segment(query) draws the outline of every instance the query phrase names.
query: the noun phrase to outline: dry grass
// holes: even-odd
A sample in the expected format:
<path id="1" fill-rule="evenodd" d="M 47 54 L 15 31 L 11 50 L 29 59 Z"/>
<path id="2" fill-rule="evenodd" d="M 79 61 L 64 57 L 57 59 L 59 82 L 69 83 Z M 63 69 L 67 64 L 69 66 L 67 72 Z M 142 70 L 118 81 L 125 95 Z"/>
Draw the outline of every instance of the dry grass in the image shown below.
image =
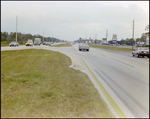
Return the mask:
<path id="1" fill-rule="evenodd" d="M 70 68 L 71 62 L 70 58 L 58 52 L 44 50 L 34 49 L 30 49 L 28 50 L 4 51 L 1 52 L 1 117 L 11 118 L 13 117 L 17 118 L 18 117 L 62 117 L 114 117 L 110 111 L 108 110 L 107 106 L 100 96 L 98 92 L 86 74 L 74 69 Z"/>
<path id="2" fill-rule="evenodd" d="M 4 46 L 9 46 L 9 43 L 11 42 L 3 41 L 1 43 L 1 47 Z"/>
<path id="3" fill-rule="evenodd" d="M 65 47 L 72 46 L 71 43 L 68 42 L 66 43 L 55 45 L 50 46 L 52 47 Z"/>
<path id="4" fill-rule="evenodd" d="M 10 43 L 12 42 L 2 41 L 1 43 L 1 47 L 5 46 L 9 46 L 9 42 Z M 18 42 L 20 46 L 21 45 L 25 45 L 26 41 L 21 42 L 23 43 Z"/>
<path id="5" fill-rule="evenodd" d="M 129 48 L 123 48 L 119 47 L 107 46 L 97 45 L 93 45 L 89 44 L 90 47 L 96 48 L 100 48 L 110 50 L 122 51 L 126 51 L 130 52 L 133 51 L 134 49 L 132 51 L 132 47 L 131 49 Z"/>

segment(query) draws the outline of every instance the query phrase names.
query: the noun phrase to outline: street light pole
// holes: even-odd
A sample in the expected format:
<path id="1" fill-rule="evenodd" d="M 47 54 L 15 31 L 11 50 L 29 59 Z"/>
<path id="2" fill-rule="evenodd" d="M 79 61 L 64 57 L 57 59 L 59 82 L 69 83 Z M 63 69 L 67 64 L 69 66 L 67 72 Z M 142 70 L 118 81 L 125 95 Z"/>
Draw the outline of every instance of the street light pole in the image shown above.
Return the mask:
<path id="1" fill-rule="evenodd" d="M 52 35 L 52 43 L 53 41 L 53 33 Z"/>
<path id="2" fill-rule="evenodd" d="M 16 17 L 16 43 L 17 41 L 17 15 Z"/>
<path id="3" fill-rule="evenodd" d="M 44 42 L 44 28 L 43 30 L 43 44 Z"/>
<path id="4" fill-rule="evenodd" d="M 108 32 L 108 28 L 106 31 L 106 41 L 107 43 Z"/>
<path id="5" fill-rule="evenodd" d="M 133 32 L 132 36 L 134 42 L 134 40 L 134 18 L 133 20 Z M 133 44 L 135 43 L 133 42 L 132 47 L 132 51 L 133 49 Z"/>

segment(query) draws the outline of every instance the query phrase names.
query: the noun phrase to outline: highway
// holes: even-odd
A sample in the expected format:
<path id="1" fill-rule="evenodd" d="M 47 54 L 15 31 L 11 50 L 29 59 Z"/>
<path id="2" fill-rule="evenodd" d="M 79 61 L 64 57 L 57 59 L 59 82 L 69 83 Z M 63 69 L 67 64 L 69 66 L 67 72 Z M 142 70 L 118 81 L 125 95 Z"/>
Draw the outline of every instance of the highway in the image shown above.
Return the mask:
<path id="1" fill-rule="evenodd" d="M 70 47 L 51 47 L 40 45 L 42 46 L 25 47 L 27 46 L 11 47 L 1 47 L 1 51 L 7 50 L 28 49 L 28 48 L 43 49 L 49 50 L 58 51 L 65 54 L 70 57 L 72 61 L 72 65 L 71 67 L 86 73 L 89 77 L 93 83 L 103 99 L 104 99 L 108 106 L 108 107 L 116 117 L 119 117 L 115 110 L 110 103 L 97 83 L 84 63 L 85 62 L 95 76 L 112 98 L 120 109 L 121 109 L 125 116 L 129 118 L 133 117 L 134 118 L 148 118 L 149 116 L 149 58 L 145 57 L 146 58 L 140 58 L 132 57 L 132 56 L 131 52 L 127 52 L 111 51 L 102 49 L 90 48 L 90 52 L 84 51 L 79 51 L 78 48 L 79 44 L 76 44 Z"/>

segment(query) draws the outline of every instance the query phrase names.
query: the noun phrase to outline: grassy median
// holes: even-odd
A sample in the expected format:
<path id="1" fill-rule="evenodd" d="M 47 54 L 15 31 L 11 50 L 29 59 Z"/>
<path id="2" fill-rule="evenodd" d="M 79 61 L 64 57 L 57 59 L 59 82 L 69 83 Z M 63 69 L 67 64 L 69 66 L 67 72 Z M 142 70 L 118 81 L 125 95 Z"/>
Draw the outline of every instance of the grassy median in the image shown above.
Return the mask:
<path id="1" fill-rule="evenodd" d="M 69 43 L 64 43 L 56 45 L 52 45 L 51 47 L 65 47 L 72 46 L 71 43 L 67 42 Z"/>
<path id="2" fill-rule="evenodd" d="M 7 117 L 5 118 L 14 117 L 73 117 L 108 117 L 110 118 L 114 116 L 109 110 L 105 102 L 103 101 L 98 92 L 86 74 L 81 72 L 81 71 L 70 68 L 71 62 L 70 58 L 65 55 L 58 52 L 51 51 L 39 49 L 29 49 L 27 50 L 5 51 L 1 51 L 1 117 Z"/>
<path id="3" fill-rule="evenodd" d="M 12 42 L 2 41 L 1 43 L 1 47 L 4 46 L 9 46 L 9 42 L 10 43 Z"/>
<path id="4" fill-rule="evenodd" d="M 6 46 L 10 46 L 8 45 L 12 42 L 5 41 L 2 41 L 1 43 L 1 47 Z M 21 45 L 25 45 L 26 41 L 22 41 L 24 42 L 18 42 L 20 46 Z M 14 42 L 15 42 L 15 41 L 14 40 Z"/>
<path id="5" fill-rule="evenodd" d="M 100 48 L 109 50 L 122 51 L 129 51 L 129 52 L 133 51 L 134 50 L 134 47 L 133 50 L 131 49 L 133 48 L 129 49 L 131 48 L 125 48 L 117 47 L 109 46 L 95 45 L 89 44 L 90 47 L 96 48 Z"/>

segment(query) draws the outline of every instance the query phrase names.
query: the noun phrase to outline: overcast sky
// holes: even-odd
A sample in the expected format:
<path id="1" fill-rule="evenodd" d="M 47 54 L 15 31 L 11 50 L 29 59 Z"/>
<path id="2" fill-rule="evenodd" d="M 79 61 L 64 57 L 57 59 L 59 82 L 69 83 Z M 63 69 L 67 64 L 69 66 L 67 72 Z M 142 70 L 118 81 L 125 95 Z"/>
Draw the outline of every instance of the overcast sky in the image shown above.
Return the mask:
<path id="1" fill-rule="evenodd" d="M 149 1 L 116 1 L 118 2 L 112 1 L 56 1 L 1 1 L 1 31 L 3 32 L 5 31 L 9 33 L 12 32 L 16 32 L 16 15 L 18 19 L 17 31 L 23 33 L 29 33 L 33 35 L 38 34 L 43 35 L 43 28 L 44 30 L 44 37 L 54 37 L 63 40 L 72 41 L 76 40 L 80 38 L 89 38 L 90 36 L 95 39 L 97 33 L 97 39 L 101 40 L 101 39 L 106 37 L 106 29 L 108 29 L 108 41 L 111 39 L 113 34 L 117 34 L 117 40 L 126 39 L 132 37 L 133 18 L 135 20 L 135 24 L 134 35 L 135 38 L 141 37 L 141 34 L 147 32 L 145 29 L 146 26 L 149 25 Z"/>

